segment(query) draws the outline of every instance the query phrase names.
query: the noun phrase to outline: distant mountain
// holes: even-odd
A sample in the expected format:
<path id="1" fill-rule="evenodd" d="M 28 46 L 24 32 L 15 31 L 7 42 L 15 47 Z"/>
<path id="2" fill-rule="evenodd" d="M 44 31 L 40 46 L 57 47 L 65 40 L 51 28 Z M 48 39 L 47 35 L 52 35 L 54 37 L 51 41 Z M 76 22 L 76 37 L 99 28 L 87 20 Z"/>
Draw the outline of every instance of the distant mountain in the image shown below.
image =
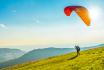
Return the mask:
<path id="1" fill-rule="evenodd" d="M 5 62 L 10 60 L 15 59 L 23 55 L 24 53 L 24 52 L 18 49 L 14 49 L 4 48 L 0 48 L 0 63 Z"/>
<path id="2" fill-rule="evenodd" d="M 98 45 L 86 47 L 82 47 L 81 50 L 86 50 L 99 47 L 104 46 L 104 44 L 98 44 Z"/>
<path id="3" fill-rule="evenodd" d="M 25 63 L 26 61 L 30 60 L 35 60 L 43 58 L 45 58 L 53 56 L 65 54 L 70 52 L 74 51 L 74 48 L 51 48 L 53 47 L 49 48 L 39 49 L 33 50 L 31 51 L 21 57 L 22 61 L 23 59 Z"/>
<path id="4" fill-rule="evenodd" d="M 98 44 L 100 45 L 96 45 L 95 47 L 99 47 L 104 46 L 104 44 Z"/>
<path id="5" fill-rule="evenodd" d="M 52 48 L 51 46 L 51 48 L 37 49 L 31 51 L 25 54 L 21 57 L 17 59 L 11 60 L 0 64 L 0 68 L 5 67 L 11 66 L 17 64 L 26 62 L 34 60 L 38 60 L 44 58 L 52 57 L 53 56 L 65 54 L 70 52 L 74 51 L 74 48 Z"/>

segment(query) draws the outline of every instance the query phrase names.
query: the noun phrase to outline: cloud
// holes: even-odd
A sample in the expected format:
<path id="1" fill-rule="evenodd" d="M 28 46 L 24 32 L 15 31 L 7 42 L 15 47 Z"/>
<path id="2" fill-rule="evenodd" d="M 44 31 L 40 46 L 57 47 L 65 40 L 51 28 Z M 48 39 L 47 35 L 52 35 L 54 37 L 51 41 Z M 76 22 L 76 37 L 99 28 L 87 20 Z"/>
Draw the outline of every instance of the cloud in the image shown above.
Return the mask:
<path id="1" fill-rule="evenodd" d="M 18 11 L 14 10 L 12 10 L 13 13 L 14 11 L 14 13 Z"/>
<path id="2" fill-rule="evenodd" d="M 8 27 L 4 24 L 0 24 L 0 28 L 8 29 L 6 28 Z"/>
<path id="3" fill-rule="evenodd" d="M 16 15 L 17 10 L 11 10 L 12 14 L 15 15 Z"/>
<path id="4" fill-rule="evenodd" d="M 40 23 L 40 22 L 37 18 L 33 17 L 33 19 L 35 22 L 36 23 Z"/>
<path id="5" fill-rule="evenodd" d="M 35 20 L 36 23 L 40 23 L 40 21 L 39 20 Z"/>

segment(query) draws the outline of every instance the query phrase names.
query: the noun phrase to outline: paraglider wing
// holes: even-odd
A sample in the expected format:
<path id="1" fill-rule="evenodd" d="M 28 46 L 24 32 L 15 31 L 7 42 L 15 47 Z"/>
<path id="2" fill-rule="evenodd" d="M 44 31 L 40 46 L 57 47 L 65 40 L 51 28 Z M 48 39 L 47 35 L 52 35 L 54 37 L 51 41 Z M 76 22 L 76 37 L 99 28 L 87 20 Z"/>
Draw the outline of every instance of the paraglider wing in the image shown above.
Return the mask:
<path id="1" fill-rule="evenodd" d="M 71 12 L 74 11 L 79 15 L 77 16 L 81 16 L 80 17 L 88 27 L 90 24 L 90 19 L 88 11 L 85 7 L 79 6 L 69 6 L 65 8 L 64 11 L 66 15 L 66 16 L 70 16 Z"/>
<path id="2" fill-rule="evenodd" d="M 80 6 L 76 8 L 75 11 L 80 17 L 84 22 L 85 24 L 89 26 L 90 24 L 90 19 L 88 11 L 86 8 Z"/>
<path id="3" fill-rule="evenodd" d="M 64 14 L 65 12 L 66 16 L 70 16 L 72 12 L 76 7 L 72 6 L 69 6 L 64 9 Z"/>

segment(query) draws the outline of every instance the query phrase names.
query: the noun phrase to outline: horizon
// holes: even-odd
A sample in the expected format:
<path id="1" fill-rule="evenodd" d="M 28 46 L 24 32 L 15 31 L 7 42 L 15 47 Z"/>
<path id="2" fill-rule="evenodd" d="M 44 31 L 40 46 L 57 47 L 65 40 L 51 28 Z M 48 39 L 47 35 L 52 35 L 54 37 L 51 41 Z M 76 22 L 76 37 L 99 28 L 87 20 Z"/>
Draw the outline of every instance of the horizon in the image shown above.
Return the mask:
<path id="1" fill-rule="evenodd" d="M 51 48 L 74 48 L 75 45 L 79 45 L 81 47 L 79 48 L 92 47 L 100 45 L 103 45 L 101 44 L 82 44 L 84 45 L 80 44 L 82 45 L 76 44 L 71 45 L 67 44 L 63 44 L 59 45 L 50 45 L 52 46 L 46 45 L 40 45 L 42 46 L 38 45 L 20 45 L 16 46 L 18 45 L 14 46 L 6 46 L 0 47 L 1 48 L 13 49 L 17 49 L 27 52 L 37 49 Z"/>

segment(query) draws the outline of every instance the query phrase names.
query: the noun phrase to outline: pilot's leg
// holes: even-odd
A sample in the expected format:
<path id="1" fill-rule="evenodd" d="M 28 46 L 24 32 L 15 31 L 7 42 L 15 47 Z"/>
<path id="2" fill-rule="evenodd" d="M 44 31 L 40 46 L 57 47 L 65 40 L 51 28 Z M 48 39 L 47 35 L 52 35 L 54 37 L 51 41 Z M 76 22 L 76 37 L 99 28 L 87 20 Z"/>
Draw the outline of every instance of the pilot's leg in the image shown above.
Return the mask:
<path id="1" fill-rule="evenodd" d="M 78 49 L 77 51 L 77 57 L 79 54 Z"/>

